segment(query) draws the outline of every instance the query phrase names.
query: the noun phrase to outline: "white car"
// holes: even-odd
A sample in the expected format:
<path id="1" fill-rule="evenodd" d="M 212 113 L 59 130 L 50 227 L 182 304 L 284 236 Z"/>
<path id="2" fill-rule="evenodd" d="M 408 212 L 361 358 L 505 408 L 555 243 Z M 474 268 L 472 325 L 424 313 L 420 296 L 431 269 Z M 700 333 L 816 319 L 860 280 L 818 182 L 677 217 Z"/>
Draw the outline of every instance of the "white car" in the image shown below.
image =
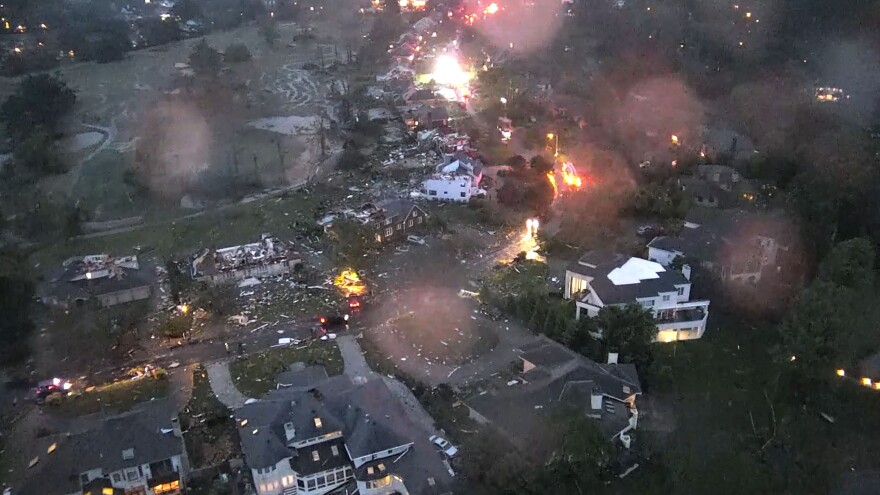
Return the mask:
<path id="1" fill-rule="evenodd" d="M 423 238 L 415 235 L 408 235 L 407 237 L 407 241 L 417 244 L 422 245 L 423 245 L 427 242 Z"/>
<path id="2" fill-rule="evenodd" d="M 441 450 L 447 457 L 452 458 L 458 453 L 458 449 L 449 442 L 443 438 L 436 435 L 429 436 L 429 440 Z"/>

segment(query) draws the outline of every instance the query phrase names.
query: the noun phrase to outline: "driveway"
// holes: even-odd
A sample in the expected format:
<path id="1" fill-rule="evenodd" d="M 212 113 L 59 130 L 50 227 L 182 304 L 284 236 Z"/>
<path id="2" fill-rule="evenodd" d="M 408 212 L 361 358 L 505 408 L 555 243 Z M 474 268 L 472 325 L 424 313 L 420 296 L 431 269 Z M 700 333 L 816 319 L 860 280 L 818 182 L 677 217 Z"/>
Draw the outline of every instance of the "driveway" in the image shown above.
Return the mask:
<path id="1" fill-rule="evenodd" d="M 207 365 L 207 372 L 212 391 L 219 400 L 230 409 L 236 409 L 242 407 L 248 398 L 241 393 L 236 387 L 231 377 L 228 361 L 222 361 Z"/>

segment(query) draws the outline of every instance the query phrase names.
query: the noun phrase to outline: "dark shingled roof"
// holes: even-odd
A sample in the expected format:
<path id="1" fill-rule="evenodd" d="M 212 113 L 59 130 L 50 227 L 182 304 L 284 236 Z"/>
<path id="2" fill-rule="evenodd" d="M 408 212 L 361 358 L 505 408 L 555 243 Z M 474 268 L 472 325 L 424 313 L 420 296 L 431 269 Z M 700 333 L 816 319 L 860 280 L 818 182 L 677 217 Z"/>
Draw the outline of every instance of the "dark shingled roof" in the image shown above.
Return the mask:
<path id="1" fill-rule="evenodd" d="M 703 208 L 693 208 L 687 213 L 685 224 L 678 236 L 664 236 L 653 239 L 647 246 L 679 253 L 704 262 L 718 263 L 722 260 L 729 264 L 738 261 L 732 259 L 732 246 L 743 241 L 749 241 L 756 236 L 772 238 L 782 245 L 786 245 L 796 239 L 796 232 L 793 225 L 784 218 L 780 212 L 754 212 L 742 210 Z M 739 256 L 748 256 L 747 251 Z"/>
<path id="2" fill-rule="evenodd" d="M 39 457 L 39 463 L 31 470 L 30 477 L 19 493 L 49 495 L 61 495 L 79 491 L 81 487 L 80 474 L 93 469 L 102 469 L 105 475 L 123 469 L 165 460 L 177 455 L 183 455 L 183 441 L 170 433 L 161 433 L 161 429 L 171 429 L 173 410 L 166 401 L 154 401 L 125 414 L 105 419 L 96 428 L 69 435 L 61 434 L 41 438 L 26 446 L 19 446 L 21 454 L 30 458 Z M 133 458 L 123 459 L 123 451 L 133 448 Z M 56 447 L 53 453 L 47 455 L 47 449 L 54 443 Z"/>
<path id="3" fill-rule="evenodd" d="M 310 391 L 299 391 L 292 389 L 280 389 L 269 393 L 264 400 L 246 405 L 236 411 L 245 459 L 250 468 L 267 467 L 295 454 L 292 448 L 287 447 L 284 424 L 292 423 L 295 430 L 294 442 L 338 431 L 342 433 L 347 450 L 355 458 L 401 446 L 411 442 L 397 434 L 393 420 L 369 411 L 384 411 L 396 400 L 381 379 L 370 380 L 361 385 L 355 385 L 345 376 L 329 378 Z M 302 456 L 311 456 L 312 445 L 301 450 L 295 464 L 303 463 Z M 315 418 L 321 418 L 321 427 L 315 426 Z M 249 420 L 245 426 L 241 424 L 244 419 Z"/>
<path id="4" fill-rule="evenodd" d="M 341 438 L 334 440 L 320 443 L 299 449 L 291 461 L 292 468 L 300 475 L 305 476 L 340 467 L 351 464 L 345 449 L 345 441 Z M 315 460 L 313 452 L 317 452 L 317 460 Z M 336 453 L 333 452 L 333 447 L 336 447 Z"/>
<path id="5" fill-rule="evenodd" d="M 662 292 L 677 292 L 677 286 L 691 283 L 679 271 L 667 270 L 658 273 L 658 278 L 642 280 L 638 283 L 622 285 L 616 285 L 607 277 L 613 270 L 625 264 L 630 258 L 619 254 L 599 253 L 590 252 L 583 256 L 578 262 L 572 263 L 567 267 L 568 270 L 591 278 L 590 285 L 601 301 L 607 305 L 634 303 L 637 298 L 653 297 Z"/>
<path id="6" fill-rule="evenodd" d="M 411 201 L 403 199 L 389 199 L 376 204 L 383 212 L 383 217 L 386 219 L 398 220 L 398 218 L 403 219 L 410 214 L 413 209 L 419 209 L 423 215 L 427 216 L 425 212 L 417 205 Z"/>

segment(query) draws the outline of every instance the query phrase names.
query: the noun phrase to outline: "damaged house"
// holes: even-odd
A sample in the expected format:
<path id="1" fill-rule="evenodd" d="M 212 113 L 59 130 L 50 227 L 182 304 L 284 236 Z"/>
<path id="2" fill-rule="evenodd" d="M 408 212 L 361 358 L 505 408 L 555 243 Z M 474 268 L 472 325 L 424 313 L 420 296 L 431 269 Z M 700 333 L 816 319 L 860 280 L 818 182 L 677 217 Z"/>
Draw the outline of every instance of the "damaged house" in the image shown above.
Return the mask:
<path id="1" fill-rule="evenodd" d="M 41 299 L 44 304 L 64 308 L 74 305 L 80 306 L 90 299 L 96 298 L 102 306 L 107 307 L 150 298 L 155 277 L 149 269 L 142 269 L 136 256 L 115 257 L 105 254 L 69 258 L 61 267 L 48 277 L 50 281 L 42 292 Z"/>
<path id="2" fill-rule="evenodd" d="M 194 280 L 208 282 L 213 284 L 234 282 L 251 277 L 261 277 L 282 275 L 288 273 L 302 265 L 302 257 L 293 247 L 292 243 L 283 241 L 268 234 L 263 234 L 259 242 L 219 249 L 209 248 L 194 258 L 191 264 L 191 275 Z"/>
<path id="3" fill-rule="evenodd" d="M 422 183 L 422 193 L 430 200 L 446 200 L 462 202 L 468 202 L 474 195 L 486 194 L 483 190 L 479 189 L 479 185 L 482 178 L 483 163 L 479 160 L 462 153 L 459 153 L 437 166 L 434 173 Z"/>

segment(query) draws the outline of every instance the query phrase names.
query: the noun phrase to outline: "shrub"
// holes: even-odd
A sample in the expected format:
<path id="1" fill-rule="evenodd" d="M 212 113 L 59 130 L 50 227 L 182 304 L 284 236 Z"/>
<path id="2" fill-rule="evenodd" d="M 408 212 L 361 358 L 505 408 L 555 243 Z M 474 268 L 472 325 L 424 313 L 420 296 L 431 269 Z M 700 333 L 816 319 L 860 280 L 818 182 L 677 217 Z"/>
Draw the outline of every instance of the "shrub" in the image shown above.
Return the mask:
<path id="1" fill-rule="evenodd" d="M 239 63 L 251 60 L 252 56 L 247 46 L 241 43 L 231 43 L 226 49 L 224 56 L 224 60 L 228 63 Z"/>

